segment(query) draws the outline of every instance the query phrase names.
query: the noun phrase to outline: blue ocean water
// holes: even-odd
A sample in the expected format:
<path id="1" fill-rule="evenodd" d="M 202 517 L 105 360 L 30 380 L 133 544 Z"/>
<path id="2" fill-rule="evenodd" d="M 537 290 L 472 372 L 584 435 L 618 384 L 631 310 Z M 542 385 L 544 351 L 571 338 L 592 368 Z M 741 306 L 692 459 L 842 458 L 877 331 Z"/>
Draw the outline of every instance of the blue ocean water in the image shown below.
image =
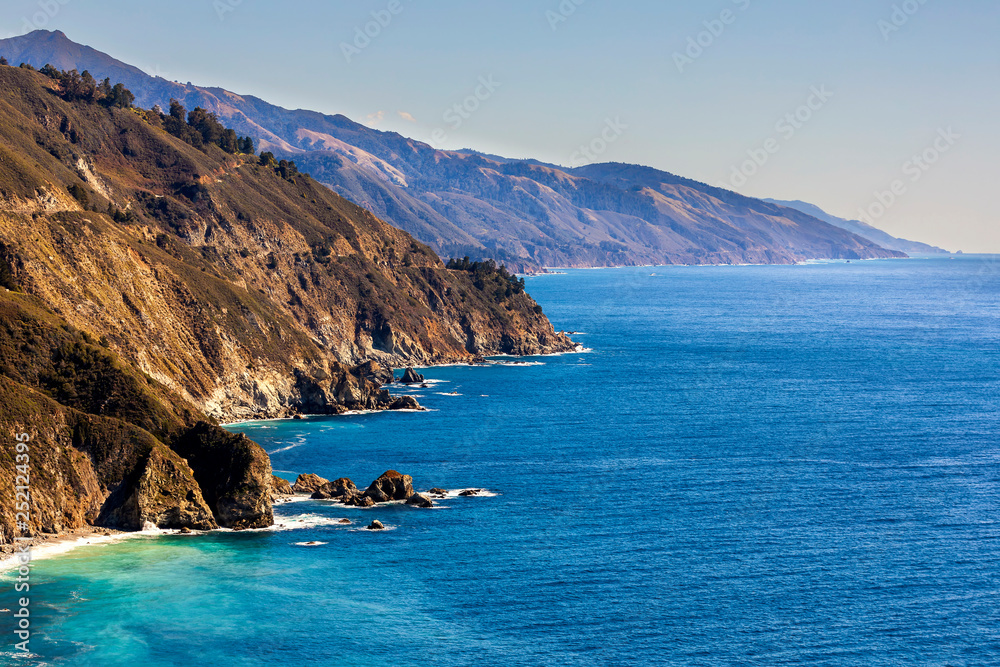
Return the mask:
<path id="1" fill-rule="evenodd" d="M 685 267 L 576 271 L 528 279 L 528 287 L 557 327 L 577 331 L 588 351 L 517 364 L 427 369 L 432 388 L 412 390 L 430 410 L 237 425 L 271 452 L 274 468 L 290 479 L 302 471 L 368 483 L 389 467 L 413 476 L 417 489 L 483 487 L 495 496 L 449 499 L 431 511 L 398 506 L 356 510 L 313 501 L 278 506 L 282 530 L 134 539 L 109 546 L 87 547 L 34 565 L 35 662 L 6 658 L 13 664 L 84 665 L 298 664 L 307 665 L 1000 665 L 1000 264 L 995 257 L 964 257 L 773 267 Z M 1 582 L 0 606 L 14 607 L 9 577 Z M 358 529 L 376 517 L 392 529 L 381 534 Z"/>

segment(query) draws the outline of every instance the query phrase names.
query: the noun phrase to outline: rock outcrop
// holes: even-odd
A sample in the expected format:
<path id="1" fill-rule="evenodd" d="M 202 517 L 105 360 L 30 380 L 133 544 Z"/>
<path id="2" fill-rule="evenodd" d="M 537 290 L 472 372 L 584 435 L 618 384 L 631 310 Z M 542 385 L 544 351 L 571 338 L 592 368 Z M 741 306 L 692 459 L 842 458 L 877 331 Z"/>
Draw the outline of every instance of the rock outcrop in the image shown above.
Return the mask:
<path id="1" fill-rule="evenodd" d="M 331 482 L 327 482 L 315 490 L 311 497 L 314 499 L 340 499 L 346 497 L 351 497 L 358 494 L 358 490 L 353 481 L 347 478 L 340 478 Z"/>
<path id="2" fill-rule="evenodd" d="M 298 476 L 292 488 L 295 493 L 306 493 L 310 494 L 314 493 L 320 489 L 330 481 L 311 473 L 306 473 Z"/>
<path id="3" fill-rule="evenodd" d="M 415 493 L 406 500 L 407 505 L 423 508 L 429 508 L 434 506 L 434 502 L 429 498 L 419 493 Z"/>
<path id="4" fill-rule="evenodd" d="M 425 379 L 423 375 L 415 372 L 413 368 L 409 367 L 405 369 L 404 374 L 400 380 L 401 383 L 406 384 L 416 384 L 423 383 Z"/>
<path id="5" fill-rule="evenodd" d="M 367 528 L 369 530 L 375 531 L 378 530 L 384 530 L 385 528 L 384 524 L 378 520 L 373 520 Z"/>
<path id="6" fill-rule="evenodd" d="M 149 523 L 161 529 L 174 528 L 185 528 L 201 530 L 210 530 L 218 527 L 212 512 L 205 501 L 192 469 L 178 455 L 161 444 L 156 443 L 140 465 L 112 494 L 106 502 L 97 521 L 98 525 L 133 531 L 140 530 Z"/>
<path id="7" fill-rule="evenodd" d="M 289 481 L 272 474 L 271 489 L 272 500 L 280 498 L 294 495 L 294 491 L 292 485 Z"/>
<path id="8" fill-rule="evenodd" d="M 202 490 L 206 501 L 211 508 L 220 526 L 239 529 L 268 527 L 274 523 L 270 497 L 273 474 L 267 453 L 243 434 L 234 435 L 202 421 L 173 444 L 176 451 L 187 459 Z"/>
<path id="9" fill-rule="evenodd" d="M 358 507 L 370 507 L 376 504 L 374 500 L 369 496 L 357 493 L 342 497 L 341 501 L 344 505 Z"/>
<path id="10" fill-rule="evenodd" d="M 394 470 L 389 470 L 384 473 L 367 488 L 363 494 L 377 503 L 386 502 L 394 500 L 405 500 L 414 494 L 411 476 L 402 474 Z"/>

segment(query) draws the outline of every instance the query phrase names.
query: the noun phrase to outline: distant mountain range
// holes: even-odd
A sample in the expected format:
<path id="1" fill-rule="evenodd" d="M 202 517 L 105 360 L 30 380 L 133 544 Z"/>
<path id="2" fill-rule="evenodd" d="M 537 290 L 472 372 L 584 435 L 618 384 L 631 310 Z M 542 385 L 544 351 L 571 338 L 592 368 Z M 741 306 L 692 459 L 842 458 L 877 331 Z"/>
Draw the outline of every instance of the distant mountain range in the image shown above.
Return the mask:
<path id="1" fill-rule="evenodd" d="M 792 208 L 868 239 L 886 248 L 900 251 L 909 254 L 948 254 L 947 250 L 927 244 L 895 237 L 885 232 L 859 220 L 849 220 L 837 217 L 827 213 L 817 206 L 801 201 L 785 201 L 773 199 L 764 199 L 769 203 Z"/>
<path id="2" fill-rule="evenodd" d="M 513 160 L 470 151 L 444 151 L 396 133 L 373 130 L 344 116 L 280 108 L 255 97 L 157 78 L 92 48 L 76 44 L 60 32 L 39 31 L 0 41 L 0 53 L 13 64 L 24 62 L 39 67 L 49 63 L 60 69 L 89 70 L 94 76 L 123 82 L 136 96 L 136 105 L 165 107 L 173 97 L 190 109 L 199 106 L 217 114 L 224 124 L 254 138 L 260 148 L 291 159 L 305 172 L 331 189 L 424 242 L 444 257 L 494 258 L 519 271 L 530 271 L 546 266 L 578 267 L 659 264 L 792 263 L 813 258 L 863 259 L 905 256 L 905 252 L 934 252 L 932 247 L 894 238 L 874 228 L 833 218 L 804 204 L 762 201 L 647 167 L 619 164 L 600 164 L 571 169 L 532 160 Z"/>

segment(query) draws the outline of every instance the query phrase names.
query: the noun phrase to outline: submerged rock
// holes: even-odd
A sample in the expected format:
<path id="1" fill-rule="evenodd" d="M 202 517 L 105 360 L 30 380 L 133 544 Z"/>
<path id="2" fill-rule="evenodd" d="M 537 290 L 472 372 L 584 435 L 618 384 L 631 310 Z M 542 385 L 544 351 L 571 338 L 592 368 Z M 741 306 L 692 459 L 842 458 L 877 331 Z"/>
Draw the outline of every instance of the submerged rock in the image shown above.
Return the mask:
<path id="1" fill-rule="evenodd" d="M 314 493 L 325 485 L 330 481 L 311 473 L 308 474 L 300 474 L 297 478 L 295 484 L 291 487 L 295 493 Z"/>
<path id="2" fill-rule="evenodd" d="M 376 502 L 387 502 L 393 500 L 405 500 L 414 494 L 411 476 L 402 474 L 394 470 L 389 470 L 384 473 L 367 488 L 364 495 L 372 499 Z"/>
<path id="3" fill-rule="evenodd" d="M 412 367 L 407 367 L 400 381 L 402 384 L 418 384 L 424 382 L 424 376 L 415 372 Z"/>
<path id="4" fill-rule="evenodd" d="M 434 506 L 434 502 L 427 497 L 419 493 L 415 493 L 407 499 L 406 504 L 412 506 L 423 508 L 429 508 Z"/>
<path id="5" fill-rule="evenodd" d="M 384 524 L 377 520 L 375 520 L 366 528 L 369 530 L 384 530 L 385 528 Z"/>

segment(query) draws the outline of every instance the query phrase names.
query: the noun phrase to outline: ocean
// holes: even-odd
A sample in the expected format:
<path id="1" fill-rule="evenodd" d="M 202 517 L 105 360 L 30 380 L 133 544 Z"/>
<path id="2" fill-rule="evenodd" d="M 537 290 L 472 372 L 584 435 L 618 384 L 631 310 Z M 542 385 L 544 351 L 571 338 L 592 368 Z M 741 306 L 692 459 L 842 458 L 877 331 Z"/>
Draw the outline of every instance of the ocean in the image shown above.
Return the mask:
<path id="1" fill-rule="evenodd" d="M 390 468 L 413 476 L 415 488 L 488 489 L 481 497 L 450 497 L 431 510 L 394 505 L 358 510 L 315 500 L 278 505 L 276 530 L 135 538 L 109 545 L 83 547 L 33 565 L 33 660 L 11 658 L 12 634 L 0 646 L 7 664 L 84 665 L 441 665 L 1000 665 L 1000 257 L 961 256 L 888 261 L 820 262 L 797 266 L 679 267 L 569 271 L 527 279 L 528 289 L 558 328 L 572 331 L 585 350 L 575 354 L 426 369 L 430 387 L 409 389 L 429 412 L 366 414 L 234 425 L 269 451 L 276 472 L 289 479 L 305 471 L 366 485 Z M 0 580 L 0 607 L 16 608 L 10 575 Z M 388 525 L 383 533 L 360 529 L 375 518 Z"/>

